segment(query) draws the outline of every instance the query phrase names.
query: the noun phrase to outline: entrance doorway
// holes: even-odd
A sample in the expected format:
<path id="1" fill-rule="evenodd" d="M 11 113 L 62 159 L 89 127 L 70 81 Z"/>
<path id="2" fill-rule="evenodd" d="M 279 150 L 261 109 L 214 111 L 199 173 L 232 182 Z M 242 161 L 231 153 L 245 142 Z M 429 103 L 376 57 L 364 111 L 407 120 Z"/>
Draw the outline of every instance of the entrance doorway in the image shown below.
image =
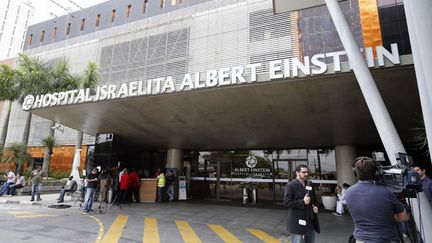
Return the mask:
<path id="1" fill-rule="evenodd" d="M 210 189 L 209 197 L 216 200 L 221 201 L 232 201 L 233 196 L 232 183 L 232 161 L 218 161 L 214 164 L 209 164 L 211 168 L 215 168 L 215 171 L 213 173 L 209 173 L 209 179 L 208 177 Z"/>

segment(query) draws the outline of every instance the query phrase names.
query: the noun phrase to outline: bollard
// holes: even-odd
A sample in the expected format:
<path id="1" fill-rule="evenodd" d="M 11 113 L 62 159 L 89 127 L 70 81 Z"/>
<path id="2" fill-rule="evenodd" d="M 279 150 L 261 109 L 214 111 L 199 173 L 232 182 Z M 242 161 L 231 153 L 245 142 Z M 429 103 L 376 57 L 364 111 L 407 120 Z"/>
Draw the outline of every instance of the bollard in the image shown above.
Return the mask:
<path id="1" fill-rule="evenodd" d="M 243 195 L 242 200 L 243 198 L 243 204 L 247 204 L 248 202 L 248 189 L 249 188 L 245 187 L 243 189 Z"/>
<path id="2" fill-rule="evenodd" d="M 257 196 L 257 190 L 256 188 L 252 188 L 251 191 L 251 202 L 252 204 L 256 204 Z"/>

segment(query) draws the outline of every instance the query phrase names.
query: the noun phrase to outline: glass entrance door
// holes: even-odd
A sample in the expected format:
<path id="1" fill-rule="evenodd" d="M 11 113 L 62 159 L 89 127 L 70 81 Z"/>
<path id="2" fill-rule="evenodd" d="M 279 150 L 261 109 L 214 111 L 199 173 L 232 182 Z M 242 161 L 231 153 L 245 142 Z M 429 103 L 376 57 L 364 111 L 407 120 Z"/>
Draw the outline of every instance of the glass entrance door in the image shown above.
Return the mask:
<path id="1" fill-rule="evenodd" d="M 213 199 L 220 200 L 232 200 L 232 161 L 217 161 L 212 165 L 215 169 L 215 173 L 209 173 L 210 176 L 206 179 L 209 181 L 209 197 Z"/>

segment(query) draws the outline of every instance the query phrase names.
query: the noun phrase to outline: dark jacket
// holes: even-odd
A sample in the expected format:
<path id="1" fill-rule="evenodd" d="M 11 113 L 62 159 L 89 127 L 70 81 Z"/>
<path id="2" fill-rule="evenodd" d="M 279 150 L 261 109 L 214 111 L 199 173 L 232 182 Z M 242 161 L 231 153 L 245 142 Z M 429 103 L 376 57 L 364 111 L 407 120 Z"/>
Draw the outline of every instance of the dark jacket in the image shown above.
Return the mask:
<path id="1" fill-rule="evenodd" d="M 308 192 L 299 180 L 296 179 L 286 184 L 284 196 L 284 203 L 288 208 L 288 222 L 287 229 L 290 233 L 303 235 L 307 233 L 309 227 L 314 227 L 319 234 L 320 230 L 317 214 L 313 213 L 312 204 L 316 204 L 316 199 L 315 192 L 312 190 L 309 194 L 311 199 L 311 203 L 307 205 L 303 202 L 304 197 Z"/>

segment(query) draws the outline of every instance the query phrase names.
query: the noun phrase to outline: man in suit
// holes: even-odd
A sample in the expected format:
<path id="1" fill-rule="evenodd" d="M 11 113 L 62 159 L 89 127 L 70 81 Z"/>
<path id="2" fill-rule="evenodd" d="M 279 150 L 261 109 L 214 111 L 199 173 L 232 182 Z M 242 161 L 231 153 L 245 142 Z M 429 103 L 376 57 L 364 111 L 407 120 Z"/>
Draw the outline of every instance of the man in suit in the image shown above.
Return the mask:
<path id="1" fill-rule="evenodd" d="M 284 199 L 284 203 L 288 208 L 288 224 L 287 229 L 290 234 L 291 243 L 313 243 L 315 240 L 315 231 L 319 233 L 320 232 L 317 214 L 319 209 L 316 205 L 316 198 L 314 192 L 310 186 L 307 187 L 307 182 L 309 171 L 306 165 L 298 165 L 295 170 L 296 174 L 296 179 L 288 183 L 285 188 Z"/>

